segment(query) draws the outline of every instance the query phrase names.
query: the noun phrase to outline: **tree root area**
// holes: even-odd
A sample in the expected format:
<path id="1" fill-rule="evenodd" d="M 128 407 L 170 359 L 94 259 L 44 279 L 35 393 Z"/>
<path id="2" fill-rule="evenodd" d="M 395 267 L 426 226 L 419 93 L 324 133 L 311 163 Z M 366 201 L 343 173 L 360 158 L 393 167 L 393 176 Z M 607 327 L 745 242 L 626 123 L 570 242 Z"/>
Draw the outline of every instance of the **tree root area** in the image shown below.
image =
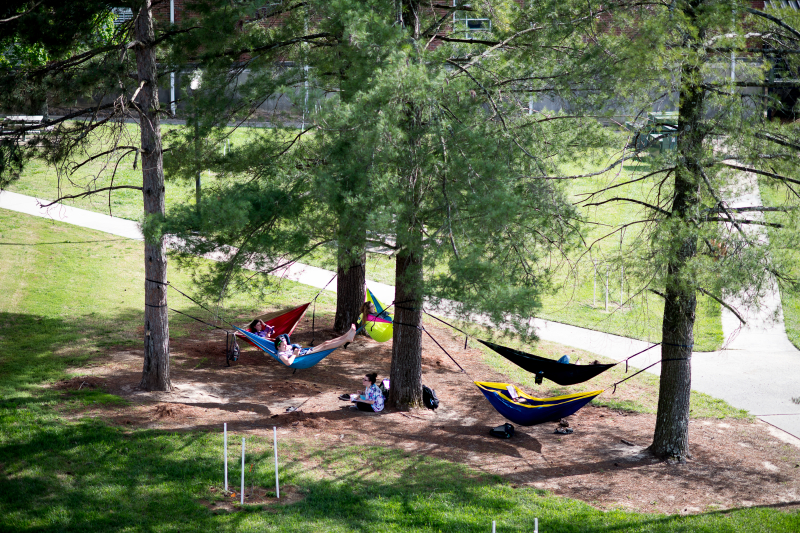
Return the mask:
<path id="1" fill-rule="evenodd" d="M 364 374 L 377 371 L 380 379 L 389 375 L 392 341 L 381 344 L 361 335 L 346 349 L 338 349 L 312 369 L 294 371 L 245 343 L 238 361 L 225 366 L 225 336 L 198 328 L 191 336 L 171 340 L 171 376 L 174 390 L 169 393 L 139 391 L 143 356 L 141 351 L 112 352 L 88 374 L 55 384 L 67 394 L 80 388 L 100 388 L 131 401 L 128 406 L 90 406 L 73 416 L 96 416 L 121 426 L 170 430 L 221 430 L 225 422 L 229 431 L 271 437 L 275 425 L 284 447 L 294 439 L 313 441 L 324 448 L 364 445 L 390 447 L 463 464 L 474 470 L 501 476 L 514 486 L 544 489 L 557 495 L 582 500 L 598 508 L 686 514 L 743 507 L 766 506 L 789 509 L 800 509 L 800 446 L 761 421 L 696 419 L 690 422 L 691 459 L 682 464 L 660 461 L 647 451 L 654 431 L 655 415 L 618 411 L 590 404 L 568 419 L 572 434 L 556 434 L 557 421 L 530 427 L 517 426 L 514 437 L 504 441 L 489 436 L 489 429 L 507 421 L 495 411 L 472 382 L 427 336 L 423 341 L 423 383 L 436 390 L 441 402 L 438 410 L 387 411 L 372 414 L 355 411 L 338 395 L 358 392 Z M 510 381 L 487 365 L 480 350 L 468 348 L 447 329 L 425 326 L 473 378 L 483 381 Z M 305 345 L 312 340 L 311 321 L 304 320 L 291 340 Z M 335 336 L 330 323 L 317 322 L 315 344 Z M 265 489 L 250 501 L 267 504 L 270 500 Z M 624 387 L 616 393 L 624 399 Z"/>

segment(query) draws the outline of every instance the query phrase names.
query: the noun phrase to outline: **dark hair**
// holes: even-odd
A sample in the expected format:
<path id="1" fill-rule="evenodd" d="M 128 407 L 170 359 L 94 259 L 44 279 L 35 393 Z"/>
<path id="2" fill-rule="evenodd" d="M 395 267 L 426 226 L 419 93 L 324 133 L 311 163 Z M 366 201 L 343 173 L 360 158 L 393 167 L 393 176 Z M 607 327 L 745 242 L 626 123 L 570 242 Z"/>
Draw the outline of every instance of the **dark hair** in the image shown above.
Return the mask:
<path id="1" fill-rule="evenodd" d="M 377 373 L 372 373 L 364 375 L 370 380 L 371 384 L 375 384 L 375 383 L 377 379 Z"/>
<path id="2" fill-rule="evenodd" d="M 274 342 L 276 347 L 279 345 L 282 340 L 286 343 L 287 347 L 291 347 L 292 345 L 290 338 L 288 334 L 281 334 L 276 337 Z"/>
<path id="3" fill-rule="evenodd" d="M 248 327 L 249 331 L 254 332 L 255 332 L 255 326 L 263 321 L 260 321 L 262 320 L 257 318 L 253 320 Z"/>

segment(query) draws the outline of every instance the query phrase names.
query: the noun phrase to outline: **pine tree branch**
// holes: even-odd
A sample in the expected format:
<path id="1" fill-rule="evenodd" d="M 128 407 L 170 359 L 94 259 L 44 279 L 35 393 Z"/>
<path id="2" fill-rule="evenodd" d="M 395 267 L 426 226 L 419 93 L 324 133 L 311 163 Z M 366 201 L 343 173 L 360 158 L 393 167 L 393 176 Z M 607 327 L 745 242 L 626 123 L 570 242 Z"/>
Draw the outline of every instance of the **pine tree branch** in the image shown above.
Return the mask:
<path id="1" fill-rule="evenodd" d="M 772 15 L 756 9 L 752 8 L 746 8 L 745 11 L 760 17 L 767 19 L 790 32 L 793 35 L 798 38 L 800 38 L 800 32 L 799 32 L 790 26 L 785 23 L 780 19 Z"/>
<path id="2" fill-rule="evenodd" d="M 719 298 L 708 291 L 700 287 L 697 287 L 697 290 L 702 293 L 714 300 L 718 303 L 723 306 L 734 314 L 743 326 L 747 323 L 737 310 Z"/>
<path id="3" fill-rule="evenodd" d="M 124 189 L 131 189 L 140 191 L 144 191 L 142 187 L 122 185 L 122 186 L 107 187 L 84 192 L 76 195 L 72 195 L 62 196 L 51 202 L 46 204 L 39 204 L 39 207 L 44 208 L 49 207 L 64 200 L 80 198 L 106 191 Z"/>
<path id="4" fill-rule="evenodd" d="M 455 38 L 442 36 L 438 36 L 439 39 L 446 42 L 466 43 L 473 44 L 481 44 L 489 46 L 495 46 L 503 43 L 500 41 L 491 41 L 476 39 L 469 39 Z"/>
<path id="5" fill-rule="evenodd" d="M 711 217 L 709 218 L 705 218 L 700 222 L 720 222 L 731 223 L 735 225 L 739 224 L 758 225 L 776 228 L 779 229 L 785 227 L 781 224 L 775 223 L 771 223 L 759 221 L 743 219 L 734 219 Z"/>
<path id="6" fill-rule="evenodd" d="M 748 207 L 737 207 L 733 208 L 729 207 L 719 208 L 711 208 L 705 211 L 709 213 L 732 212 L 740 213 L 751 212 L 791 212 L 800 209 L 800 206 L 775 207 L 753 206 Z"/>
<path id="7" fill-rule="evenodd" d="M 800 144 L 794 143 L 790 141 L 779 138 L 770 133 L 755 132 L 755 137 L 773 142 L 780 145 L 798 150 L 800 150 Z"/>
<path id="8" fill-rule="evenodd" d="M 761 175 L 789 183 L 800 184 L 800 180 L 793 179 L 780 175 L 776 173 L 772 173 L 752 168 L 736 165 L 722 161 L 721 164 L 729 167 L 735 169 L 756 174 Z"/>
<path id="9" fill-rule="evenodd" d="M 718 207 L 726 216 L 729 222 L 732 223 L 737 230 L 751 247 L 753 244 L 749 239 L 732 215 L 727 209 L 724 203 L 717 194 L 712 185 L 702 166 L 698 165 L 698 169 L 710 193 L 717 203 Z"/>
<path id="10" fill-rule="evenodd" d="M 669 216 L 671 213 L 657 206 L 638 200 L 630 198 L 620 197 L 615 197 L 599 202 L 590 203 L 586 204 L 583 204 L 583 207 L 598 206 L 608 203 L 621 201 L 625 202 L 629 202 L 641 205 L 657 212 L 666 216 Z"/>
<path id="11" fill-rule="evenodd" d="M 140 148 L 133 146 L 117 146 L 110 149 L 96 154 L 86 159 L 80 163 L 73 166 L 70 171 L 70 174 L 73 173 L 83 166 L 93 161 L 102 157 L 113 153 L 119 150 L 137 151 L 140 152 Z"/>
<path id="12" fill-rule="evenodd" d="M 669 175 L 677 167 L 667 167 L 669 168 L 660 169 L 649 173 L 638 178 L 609 186 L 590 193 L 580 193 L 575 196 L 586 196 L 588 197 L 575 204 L 577 205 L 592 198 L 597 195 L 610 190 L 635 183 L 646 179 L 657 174 L 665 172 Z"/>
<path id="13" fill-rule="evenodd" d="M 224 52 L 215 56 L 216 57 L 232 57 L 237 58 L 245 54 L 252 54 L 280 48 L 294 44 L 308 42 L 310 43 L 317 39 L 331 37 L 335 37 L 333 34 L 325 32 L 324 33 L 320 33 L 308 35 L 274 43 L 267 45 L 250 48 L 244 48 L 237 51 Z"/>
<path id="14" fill-rule="evenodd" d="M 537 179 L 556 180 L 576 179 L 597 176 L 605 173 L 628 160 L 636 159 L 635 154 L 630 156 L 623 156 L 619 159 L 607 167 L 596 172 L 581 175 L 561 176 L 546 176 L 546 175 L 537 177 Z"/>
<path id="15" fill-rule="evenodd" d="M 39 5 L 43 2 L 41 0 L 32 4 L 30 8 L 26 11 L 5 19 L 0 19 L 0 23 L 6 23 L 29 14 Z"/>

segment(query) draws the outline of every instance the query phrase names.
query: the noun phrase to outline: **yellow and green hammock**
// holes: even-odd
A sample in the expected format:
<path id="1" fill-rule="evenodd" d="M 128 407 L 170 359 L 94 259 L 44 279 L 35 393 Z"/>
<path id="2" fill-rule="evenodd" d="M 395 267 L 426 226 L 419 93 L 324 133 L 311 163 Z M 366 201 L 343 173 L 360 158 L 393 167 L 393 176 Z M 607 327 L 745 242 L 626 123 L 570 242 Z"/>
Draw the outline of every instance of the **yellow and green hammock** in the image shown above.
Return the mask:
<path id="1" fill-rule="evenodd" d="M 365 317 L 364 328 L 368 335 L 377 342 L 383 342 L 387 341 L 393 337 L 393 326 L 392 317 L 386 311 L 384 307 L 369 289 L 367 289 L 367 302 L 372 303 L 376 311 L 375 315 L 369 314 Z"/>

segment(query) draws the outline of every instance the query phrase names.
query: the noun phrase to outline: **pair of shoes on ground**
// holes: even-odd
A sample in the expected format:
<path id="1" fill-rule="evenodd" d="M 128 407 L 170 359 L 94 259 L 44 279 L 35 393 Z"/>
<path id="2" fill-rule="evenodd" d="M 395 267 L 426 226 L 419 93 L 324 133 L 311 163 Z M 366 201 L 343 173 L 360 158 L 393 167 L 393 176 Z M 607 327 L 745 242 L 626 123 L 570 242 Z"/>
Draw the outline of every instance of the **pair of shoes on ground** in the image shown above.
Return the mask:
<path id="1" fill-rule="evenodd" d="M 567 427 L 557 427 L 554 432 L 554 433 L 559 434 L 571 434 L 574 432 L 573 428 Z"/>

